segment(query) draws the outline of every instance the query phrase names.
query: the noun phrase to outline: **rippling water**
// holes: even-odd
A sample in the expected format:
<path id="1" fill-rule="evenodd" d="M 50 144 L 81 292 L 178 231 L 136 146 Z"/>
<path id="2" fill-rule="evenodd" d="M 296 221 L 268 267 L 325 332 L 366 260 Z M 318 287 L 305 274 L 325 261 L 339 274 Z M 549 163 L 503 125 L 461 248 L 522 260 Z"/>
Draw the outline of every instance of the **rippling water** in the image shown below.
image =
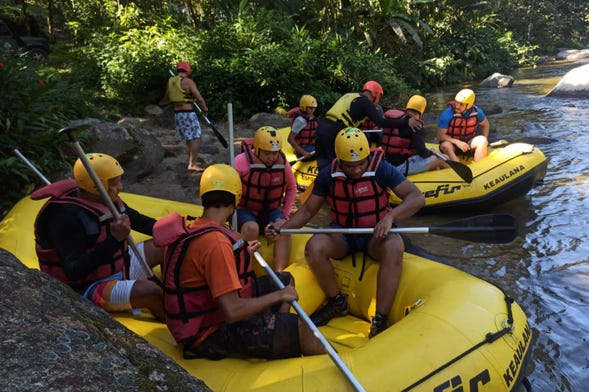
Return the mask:
<path id="1" fill-rule="evenodd" d="M 571 64 L 553 64 L 534 69 L 525 69 L 513 74 L 516 81 L 512 88 L 487 90 L 474 88 L 477 93 L 477 102 L 483 109 L 500 106 L 502 113 L 488 116 L 492 126 L 492 139 L 516 140 L 523 137 L 551 138 L 556 142 L 536 144 L 546 155 L 548 166 L 544 183 L 532 189 L 527 196 L 498 207 L 492 212 L 505 212 L 513 214 L 518 220 L 519 236 L 513 243 L 499 245 L 475 244 L 433 236 L 411 236 L 413 242 L 446 259 L 456 266 L 504 288 L 524 309 L 534 329 L 533 361 L 527 373 L 535 391 L 589 391 L 589 229 L 589 204 L 585 202 L 589 189 L 589 100 L 553 98 L 544 96 L 572 66 Z M 457 89 L 445 89 L 429 96 L 431 111 L 438 115 Z M 411 225 L 425 225 L 439 223 L 454 217 L 450 216 L 422 216 L 412 219 Z"/>
<path id="2" fill-rule="evenodd" d="M 426 95 L 431 119 L 427 125 L 428 141 L 434 141 L 437 117 L 460 88 L 471 87 L 478 93 L 476 103 L 487 111 L 501 113 L 488 115 L 491 126 L 491 141 L 500 139 L 515 140 L 523 138 L 534 139 L 547 158 L 548 166 L 544 182 L 531 190 L 526 196 L 497 207 L 491 213 L 510 213 L 517 218 L 519 236 L 510 244 L 478 244 L 432 235 L 408 235 L 412 242 L 457 267 L 501 287 L 519 303 L 526 313 L 534 330 L 532 361 L 526 372 L 534 391 L 589 391 L 589 203 L 584 202 L 589 191 L 589 100 L 554 98 L 545 96 L 575 64 L 553 63 L 541 67 L 521 70 L 513 74 L 515 82 L 511 88 L 495 89 L 480 89 L 475 86 L 463 86 L 443 89 Z M 445 223 L 453 219 L 467 216 L 458 214 L 420 215 L 413 218 L 403 226 L 427 226 Z M 321 225 L 328 221 L 327 213 L 324 209 L 312 222 Z"/>

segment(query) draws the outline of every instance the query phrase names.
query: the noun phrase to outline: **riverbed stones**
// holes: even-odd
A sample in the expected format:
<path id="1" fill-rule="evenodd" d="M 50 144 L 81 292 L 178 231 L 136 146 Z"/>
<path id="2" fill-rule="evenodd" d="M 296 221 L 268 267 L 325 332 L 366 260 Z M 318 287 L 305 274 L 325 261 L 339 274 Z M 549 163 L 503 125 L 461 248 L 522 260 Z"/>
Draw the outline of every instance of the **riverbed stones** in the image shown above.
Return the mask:
<path id="1" fill-rule="evenodd" d="M 504 75 L 496 72 L 491 75 L 479 83 L 479 87 L 494 88 L 500 88 L 511 87 L 514 82 L 514 78 L 510 75 Z"/>

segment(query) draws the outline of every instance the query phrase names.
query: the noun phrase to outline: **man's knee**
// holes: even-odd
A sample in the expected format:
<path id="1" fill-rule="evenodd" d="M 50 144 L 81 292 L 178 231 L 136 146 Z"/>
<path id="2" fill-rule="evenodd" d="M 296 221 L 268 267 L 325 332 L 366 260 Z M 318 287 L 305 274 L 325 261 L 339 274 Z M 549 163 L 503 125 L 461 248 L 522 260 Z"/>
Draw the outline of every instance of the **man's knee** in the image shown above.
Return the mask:
<path id="1" fill-rule="evenodd" d="M 305 247 L 305 251 L 304 251 L 306 259 L 309 265 L 314 264 L 318 261 L 326 257 L 325 247 L 322 240 L 317 237 L 312 237 L 307 243 Z"/>
<path id="2" fill-rule="evenodd" d="M 160 286 L 154 282 L 147 280 L 137 280 L 133 286 L 131 293 L 131 300 L 140 298 L 149 299 L 158 299 L 163 296 L 163 292 Z"/>
<path id="3" fill-rule="evenodd" d="M 255 240 L 258 238 L 259 232 L 259 225 L 254 221 L 248 221 L 243 224 L 240 231 L 242 236 L 246 241 L 250 241 Z"/>

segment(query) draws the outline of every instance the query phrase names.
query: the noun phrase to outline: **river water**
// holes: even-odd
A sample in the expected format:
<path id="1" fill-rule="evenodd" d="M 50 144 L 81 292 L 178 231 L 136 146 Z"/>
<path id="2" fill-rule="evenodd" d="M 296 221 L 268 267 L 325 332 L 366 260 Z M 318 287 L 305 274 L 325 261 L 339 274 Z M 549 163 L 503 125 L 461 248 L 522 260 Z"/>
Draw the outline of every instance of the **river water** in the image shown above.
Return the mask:
<path id="1" fill-rule="evenodd" d="M 410 235 L 412 242 L 449 261 L 452 265 L 500 286 L 520 304 L 528 316 L 534 331 L 532 361 L 526 373 L 535 391 L 589 391 L 589 232 L 587 225 L 589 218 L 588 204 L 585 199 L 589 190 L 589 100 L 554 98 L 544 96 L 573 65 L 562 63 L 552 63 L 537 68 L 523 69 L 514 73 L 515 83 L 511 88 L 495 89 L 480 89 L 475 86 L 457 86 L 426 95 L 430 104 L 427 110 L 438 115 L 460 87 L 472 87 L 477 93 L 476 103 L 484 109 L 501 107 L 501 113 L 489 115 L 492 131 L 490 140 L 503 139 L 537 138 L 537 145 L 544 153 L 549 163 L 544 183 L 533 188 L 526 196 L 495 208 L 492 212 L 510 213 L 517 218 L 519 235 L 513 243 L 497 245 L 472 243 L 431 235 Z M 458 213 L 453 215 L 416 216 L 405 226 L 423 226 L 441 224 L 452 219 L 466 217 Z M 434 119 L 428 127 L 428 140 L 434 137 L 435 125 Z M 545 138 L 555 138 L 551 143 Z"/>
<path id="2" fill-rule="evenodd" d="M 474 85 L 455 86 L 424 94 L 428 100 L 426 119 L 427 141 L 434 142 L 437 117 L 460 88 L 472 88 L 477 94 L 476 103 L 487 112 L 491 127 L 490 141 L 502 139 L 513 141 L 522 139 L 531 140 L 544 152 L 548 163 L 545 179 L 525 196 L 481 213 L 510 213 L 517 219 L 519 236 L 511 243 L 501 245 L 472 243 L 440 236 L 417 234 L 407 235 L 412 242 L 456 267 L 501 287 L 524 309 L 533 328 L 534 336 L 531 361 L 525 373 L 532 385 L 533 391 L 550 392 L 557 391 L 589 391 L 589 223 L 589 203 L 584 202 L 589 190 L 589 99 L 569 99 L 545 96 L 568 71 L 579 64 L 554 62 L 534 68 L 522 69 L 512 74 L 516 82 L 511 88 L 493 89 L 481 89 Z M 400 226 L 433 226 L 469 216 L 457 212 L 453 214 L 415 216 Z M 311 223 L 322 225 L 329 221 L 327 210 L 323 210 Z"/>

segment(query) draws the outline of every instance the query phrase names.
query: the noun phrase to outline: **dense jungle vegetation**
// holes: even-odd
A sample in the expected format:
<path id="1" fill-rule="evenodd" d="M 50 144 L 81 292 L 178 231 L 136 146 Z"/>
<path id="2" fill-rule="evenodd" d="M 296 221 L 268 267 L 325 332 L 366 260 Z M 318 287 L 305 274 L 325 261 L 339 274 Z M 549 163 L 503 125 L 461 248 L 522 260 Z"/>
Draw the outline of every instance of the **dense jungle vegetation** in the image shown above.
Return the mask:
<path id="1" fill-rule="evenodd" d="M 231 99 L 236 119 L 247 118 L 255 113 L 293 107 L 302 94 L 312 94 L 320 101 L 319 116 L 343 93 L 358 90 L 365 80 L 379 80 L 385 89 L 384 107 L 399 105 L 412 93 L 439 86 L 483 78 L 494 72 L 508 73 L 516 67 L 534 65 L 543 55 L 554 55 L 559 48 L 587 48 L 589 17 L 589 4 L 584 0 L 326 0 L 235 1 L 227 0 L 83 0 L 2 0 L 0 13 L 20 23 L 24 30 L 40 30 L 50 39 L 52 51 L 47 62 L 39 64 L 0 53 L 0 193 L 0 217 L 17 200 L 30 191 L 39 180 L 12 152 L 16 146 L 46 174 L 67 168 L 73 157 L 66 140 L 59 139 L 56 131 L 75 119 L 90 117 L 113 120 L 123 115 L 141 115 L 144 105 L 157 103 L 163 92 L 170 68 L 179 60 L 189 61 L 193 68 L 193 78 L 207 101 L 211 119 L 218 120 L 225 116 L 227 100 Z"/>

